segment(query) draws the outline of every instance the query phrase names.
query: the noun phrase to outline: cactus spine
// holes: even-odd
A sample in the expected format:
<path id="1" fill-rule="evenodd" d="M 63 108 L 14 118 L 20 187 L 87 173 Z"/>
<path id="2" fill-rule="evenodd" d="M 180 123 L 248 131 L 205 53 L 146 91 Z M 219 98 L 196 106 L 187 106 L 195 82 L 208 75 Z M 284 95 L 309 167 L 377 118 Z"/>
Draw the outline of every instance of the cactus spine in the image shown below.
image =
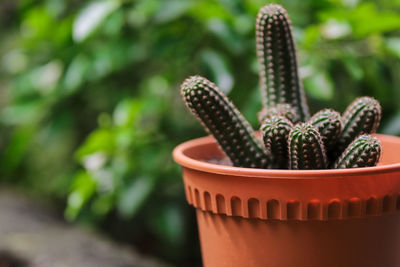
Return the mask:
<path id="1" fill-rule="evenodd" d="M 271 152 L 274 158 L 274 167 L 279 168 L 288 169 L 288 149 L 287 142 L 288 136 L 290 132 L 294 125 L 285 117 L 281 116 L 275 116 L 270 118 L 265 119 L 261 127 L 263 139 L 264 144 L 266 149 Z"/>
<path id="2" fill-rule="evenodd" d="M 263 107 L 259 113 L 258 114 L 258 119 L 261 125 L 266 118 L 270 118 L 274 116 L 283 116 L 287 118 L 290 122 L 294 123 L 294 124 L 299 122 L 300 120 L 299 115 L 296 111 L 290 104 L 282 103 L 283 104 L 278 104 L 274 106 L 270 107 Z"/>
<path id="3" fill-rule="evenodd" d="M 234 165 L 240 167 L 265 168 L 270 167 L 271 161 L 269 153 L 263 149 L 261 144 L 254 135 L 253 130 L 248 122 L 236 108 L 217 87 L 215 84 L 200 76 L 192 76 L 184 81 L 181 87 L 181 94 L 187 106 L 206 128 L 208 132 L 214 136 L 223 150 L 231 160 Z"/>
<path id="4" fill-rule="evenodd" d="M 295 44 L 293 38 L 291 22 L 285 9 L 279 5 L 275 4 L 269 4 L 260 9 L 257 17 L 256 26 L 256 35 L 257 53 L 260 69 L 259 73 L 260 77 L 260 84 L 263 101 L 264 106 L 273 106 L 280 103 L 290 103 L 299 115 L 302 121 L 306 121 L 309 117 L 309 112 L 305 97 L 304 90 L 298 74 L 298 70 Z"/>
<path id="5" fill-rule="evenodd" d="M 333 168 L 338 169 L 346 168 L 369 167 L 375 166 L 378 162 L 380 157 L 381 151 L 381 146 L 380 141 L 376 138 L 372 136 L 368 135 L 361 135 L 350 144 L 336 162 L 334 163 Z"/>
<path id="6" fill-rule="evenodd" d="M 335 156 L 338 157 L 354 139 L 358 136 L 362 134 L 368 134 L 375 133 L 379 125 L 381 117 L 381 107 L 378 101 L 373 98 L 369 97 L 360 97 L 353 101 L 346 110 L 342 116 L 343 120 L 343 130 L 341 135 L 337 143 L 337 147 L 335 152 Z"/>
<path id="7" fill-rule="evenodd" d="M 327 168 L 327 160 L 323 143 L 320 135 L 318 131 L 315 127 L 308 123 L 298 123 L 292 130 L 289 135 L 289 139 L 288 143 L 289 149 L 289 164 L 291 169 L 322 169 Z"/>
<path id="8" fill-rule="evenodd" d="M 323 142 L 327 151 L 329 151 L 333 148 L 337 141 L 342 131 L 342 121 L 341 117 L 339 113 L 331 109 L 323 109 L 315 114 L 310 118 L 309 123 L 316 127 L 320 134 Z"/>

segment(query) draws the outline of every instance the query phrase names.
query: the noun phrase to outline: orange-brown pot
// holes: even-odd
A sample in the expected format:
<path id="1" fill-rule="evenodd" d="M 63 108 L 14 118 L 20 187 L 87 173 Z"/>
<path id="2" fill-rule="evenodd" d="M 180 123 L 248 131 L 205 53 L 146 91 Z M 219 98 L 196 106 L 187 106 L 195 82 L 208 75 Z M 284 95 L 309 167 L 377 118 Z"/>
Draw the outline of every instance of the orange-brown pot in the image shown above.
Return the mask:
<path id="1" fill-rule="evenodd" d="M 383 152 L 380 164 L 376 167 L 338 170 L 317 170 L 307 171 L 254 169 L 225 166 L 208 163 L 203 160 L 223 156 L 212 137 L 201 138 L 181 144 L 173 151 L 174 158 L 183 168 L 183 176 L 187 201 L 196 208 L 203 262 L 205 267 L 251 267 L 255 266 L 270 267 L 400 267 L 400 138 L 382 135 L 377 135 L 383 146 Z"/>

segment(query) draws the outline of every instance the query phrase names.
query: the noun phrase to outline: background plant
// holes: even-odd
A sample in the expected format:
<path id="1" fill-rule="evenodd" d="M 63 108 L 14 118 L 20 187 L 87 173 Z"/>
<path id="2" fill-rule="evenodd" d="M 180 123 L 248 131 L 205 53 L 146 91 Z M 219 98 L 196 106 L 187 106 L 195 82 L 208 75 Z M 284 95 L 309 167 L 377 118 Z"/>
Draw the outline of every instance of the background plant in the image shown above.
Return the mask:
<path id="1" fill-rule="evenodd" d="M 206 134 L 199 124 L 186 112 L 179 95 L 178 86 L 184 78 L 194 73 L 206 76 L 224 90 L 253 125 L 257 125 L 256 113 L 260 110 L 254 22 L 258 9 L 267 2 L 259 0 L 152 0 L 112 1 L 40 0 L 0 1 L 0 125 L 1 183 L 17 185 L 24 190 L 56 202 L 69 220 L 76 220 L 105 230 L 114 237 L 131 242 L 144 250 L 185 266 L 198 259 L 194 229 L 193 212 L 185 205 L 179 169 L 172 161 L 170 155 L 172 149 L 177 143 Z M 383 107 L 383 119 L 380 132 L 400 135 L 400 34 L 399 1 L 293 0 L 278 3 L 283 4 L 291 16 L 298 45 L 300 72 L 312 114 L 326 106 L 342 112 L 356 96 L 371 95 L 378 99 Z"/>

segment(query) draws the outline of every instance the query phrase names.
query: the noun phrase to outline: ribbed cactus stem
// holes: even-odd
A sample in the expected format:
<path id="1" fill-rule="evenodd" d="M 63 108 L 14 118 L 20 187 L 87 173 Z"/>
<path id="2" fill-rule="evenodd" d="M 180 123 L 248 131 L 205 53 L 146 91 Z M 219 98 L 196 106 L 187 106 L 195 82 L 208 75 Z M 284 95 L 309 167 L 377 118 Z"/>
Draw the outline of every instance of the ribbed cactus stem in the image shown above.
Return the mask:
<path id="1" fill-rule="evenodd" d="M 289 149 L 289 165 L 290 169 L 322 169 L 327 168 L 327 159 L 324 146 L 320 135 L 318 131 L 315 127 L 308 123 L 298 123 L 292 130 L 289 135 L 289 139 L 288 143 Z"/>
<path id="2" fill-rule="evenodd" d="M 350 168 L 367 167 L 371 167 L 375 166 L 378 162 L 381 154 L 381 146 L 380 142 L 377 138 L 370 135 L 361 135 L 352 142 L 346 149 L 336 162 L 334 163 L 333 168 L 337 169 Z"/>
<path id="3" fill-rule="evenodd" d="M 261 125 L 265 119 L 270 118 L 276 116 L 283 116 L 290 120 L 293 124 L 294 124 L 300 121 L 300 119 L 299 115 L 296 111 L 290 104 L 282 103 L 283 104 L 278 104 L 274 106 L 268 107 L 264 106 L 258 114 L 258 119 Z"/>
<path id="4" fill-rule="evenodd" d="M 255 136 L 253 130 L 248 122 L 236 108 L 218 88 L 215 84 L 200 76 L 192 76 L 184 81 L 181 87 L 181 94 L 187 106 L 205 127 L 208 132 L 214 136 L 220 146 L 236 167 L 267 168 L 271 166 L 271 157 L 269 153 L 264 150 L 261 144 Z"/>
<path id="5" fill-rule="evenodd" d="M 381 117 L 381 107 L 378 101 L 373 98 L 369 97 L 360 97 L 352 102 L 346 110 L 342 116 L 343 120 L 343 130 L 341 135 L 338 141 L 337 146 L 335 152 L 335 156 L 338 157 L 354 139 L 358 136 L 362 134 L 368 134 L 375 133 L 379 125 Z"/>
<path id="6" fill-rule="evenodd" d="M 294 125 L 285 117 L 278 115 L 265 119 L 261 127 L 262 136 L 264 144 L 266 149 L 272 153 L 274 165 L 273 163 L 273 168 L 288 169 L 288 146 L 287 142 L 289 134 Z"/>
<path id="7" fill-rule="evenodd" d="M 313 115 L 308 122 L 317 128 L 322 138 L 324 144 L 327 151 L 330 151 L 335 145 L 342 131 L 343 126 L 341 117 L 339 113 L 331 109 L 323 109 Z"/>
<path id="8" fill-rule="evenodd" d="M 282 6 L 275 4 L 269 4 L 260 9 L 257 17 L 256 26 L 256 33 L 257 55 L 260 69 L 259 73 L 260 77 L 260 84 L 263 101 L 264 106 L 273 106 L 280 103 L 287 103 L 291 104 L 299 115 L 302 121 L 306 121 L 309 117 L 309 110 L 307 105 L 303 87 L 298 74 L 298 69 L 295 44 L 293 38 L 291 22 L 286 10 Z"/>

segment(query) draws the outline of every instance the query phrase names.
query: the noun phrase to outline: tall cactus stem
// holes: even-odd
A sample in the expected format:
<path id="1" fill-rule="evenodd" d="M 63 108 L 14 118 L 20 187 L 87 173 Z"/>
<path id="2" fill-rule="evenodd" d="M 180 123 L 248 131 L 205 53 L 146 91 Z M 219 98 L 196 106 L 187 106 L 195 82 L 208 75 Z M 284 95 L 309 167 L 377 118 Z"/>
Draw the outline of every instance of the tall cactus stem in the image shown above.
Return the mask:
<path id="1" fill-rule="evenodd" d="M 338 169 L 348 168 L 371 167 L 375 166 L 378 162 L 381 154 L 381 146 L 380 142 L 377 138 L 370 135 L 361 135 L 350 144 L 335 163 L 334 162 L 333 168 Z"/>
<path id="2" fill-rule="evenodd" d="M 289 139 L 288 143 L 289 149 L 289 165 L 290 169 L 323 169 L 328 167 L 327 159 L 324 146 L 320 135 L 318 131 L 315 127 L 308 123 L 298 123 L 292 130 L 289 135 Z"/>
<path id="3" fill-rule="evenodd" d="M 295 108 L 300 117 L 301 121 L 306 121 L 309 117 L 309 110 L 306 101 L 304 90 L 298 74 L 298 68 L 295 43 L 293 39 L 292 26 L 287 12 L 282 6 L 275 4 L 268 4 L 259 10 L 256 22 L 256 35 L 257 55 L 260 69 L 259 73 L 260 77 L 260 85 L 264 106 L 273 106 L 280 103 L 289 103 Z"/>
<path id="4" fill-rule="evenodd" d="M 255 137 L 254 132 L 250 125 L 240 112 L 236 108 L 218 88 L 215 84 L 200 76 L 192 76 L 184 81 L 181 87 L 181 94 L 186 105 L 191 111 L 200 121 L 209 133 L 213 135 L 222 149 L 231 160 L 234 166 L 240 167 L 263 168 L 269 168 L 272 162 L 270 153 L 264 150 L 259 140 Z"/>

